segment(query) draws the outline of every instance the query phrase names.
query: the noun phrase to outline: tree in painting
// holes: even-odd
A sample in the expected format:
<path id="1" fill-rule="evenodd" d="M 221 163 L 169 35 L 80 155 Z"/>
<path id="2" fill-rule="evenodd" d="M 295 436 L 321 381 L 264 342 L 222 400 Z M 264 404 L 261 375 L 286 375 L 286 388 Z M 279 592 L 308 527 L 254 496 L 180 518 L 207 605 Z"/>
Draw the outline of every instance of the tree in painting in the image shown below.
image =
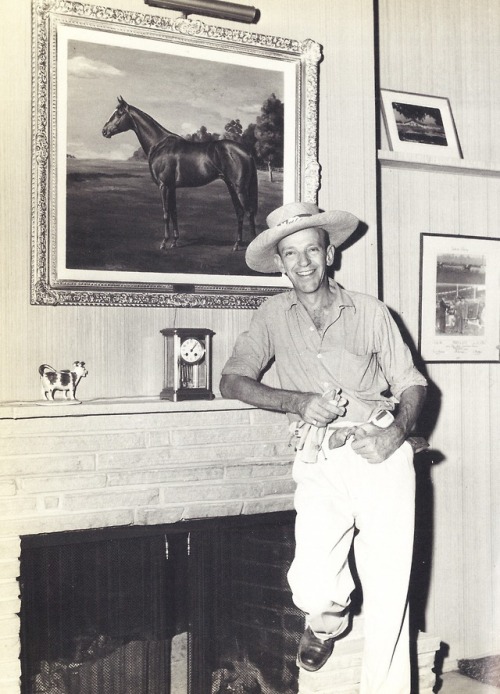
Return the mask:
<path id="1" fill-rule="evenodd" d="M 284 119 L 284 104 L 273 94 L 264 102 L 261 110 L 261 114 L 257 119 L 257 124 L 255 130 L 255 135 L 256 139 L 255 148 L 258 163 L 263 163 L 267 166 L 271 181 L 274 167 L 283 167 Z"/>

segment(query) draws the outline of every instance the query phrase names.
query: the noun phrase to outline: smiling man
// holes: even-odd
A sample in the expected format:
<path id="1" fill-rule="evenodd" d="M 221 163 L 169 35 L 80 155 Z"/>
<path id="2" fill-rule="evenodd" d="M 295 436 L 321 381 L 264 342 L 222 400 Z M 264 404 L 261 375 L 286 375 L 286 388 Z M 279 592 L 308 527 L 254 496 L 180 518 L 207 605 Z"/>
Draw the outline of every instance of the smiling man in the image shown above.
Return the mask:
<path id="1" fill-rule="evenodd" d="M 309 671 L 319 670 L 329 658 L 335 641 L 348 629 L 350 596 L 355 587 L 347 559 L 353 541 L 357 568 L 362 583 L 365 643 L 360 694 L 410 694 L 410 672 L 407 598 L 413 546 L 415 484 L 412 447 L 407 440 L 415 424 L 425 398 L 426 380 L 417 370 L 386 305 L 371 296 L 345 290 L 327 275 L 337 248 L 349 238 L 358 225 L 358 218 L 344 211 L 321 212 L 313 203 L 290 203 L 272 212 L 267 219 L 269 228 L 256 237 L 247 248 L 246 261 L 250 268 L 267 274 L 279 270 L 289 277 L 294 289 L 267 299 L 254 314 L 249 329 L 238 338 L 232 354 L 222 371 L 221 394 L 262 408 L 288 413 L 295 436 L 297 452 L 294 463 L 296 526 L 295 556 L 288 575 L 294 602 L 306 615 L 306 628 L 299 644 L 298 665 Z M 279 389 L 262 384 L 259 377 L 274 358 L 280 385 Z"/>

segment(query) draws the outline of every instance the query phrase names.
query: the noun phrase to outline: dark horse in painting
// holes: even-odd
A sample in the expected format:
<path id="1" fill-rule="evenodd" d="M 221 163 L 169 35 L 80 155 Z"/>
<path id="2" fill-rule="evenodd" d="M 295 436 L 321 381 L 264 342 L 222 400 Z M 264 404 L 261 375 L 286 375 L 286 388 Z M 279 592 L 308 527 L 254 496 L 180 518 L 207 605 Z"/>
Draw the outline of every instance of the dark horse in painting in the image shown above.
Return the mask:
<path id="1" fill-rule="evenodd" d="M 110 138 L 116 134 L 130 130 L 134 131 L 148 159 L 151 174 L 161 193 L 165 231 L 161 249 L 177 246 L 179 235 L 176 202 L 176 189 L 183 187 L 200 187 L 220 178 L 226 183 L 237 217 L 237 230 L 233 251 L 243 247 L 242 241 L 244 214 L 248 215 L 251 233 L 255 237 L 255 218 L 258 202 L 258 186 L 256 166 L 253 157 L 239 144 L 231 140 L 222 140 L 203 142 L 190 141 L 168 130 L 143 111 L 126 103 L 122 97 L 118 97 L 118 106 L 102 129 L 103 137 Z"/>

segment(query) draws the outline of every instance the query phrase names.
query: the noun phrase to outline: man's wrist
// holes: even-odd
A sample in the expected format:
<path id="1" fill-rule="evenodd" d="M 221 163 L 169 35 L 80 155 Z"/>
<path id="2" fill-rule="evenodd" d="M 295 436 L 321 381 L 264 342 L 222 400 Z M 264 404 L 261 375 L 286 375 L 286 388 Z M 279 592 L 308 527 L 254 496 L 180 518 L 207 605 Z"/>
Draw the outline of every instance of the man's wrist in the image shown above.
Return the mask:
<path id="1" fill-rule="evenodd" d="M 393 423 L 387 428 L 391 430 L 395 439 L 400 445 L 406 440 L 408 433 L 403 425 L 395 419 Z"/>
<path id="2" fill-rule="evenodd" d="M 303 394 L 299 392 L 283 391 L 281 402 L 282 411 L 287 413 L 291 413 L 301 415 L 301 404 L 303 400 Z"/>

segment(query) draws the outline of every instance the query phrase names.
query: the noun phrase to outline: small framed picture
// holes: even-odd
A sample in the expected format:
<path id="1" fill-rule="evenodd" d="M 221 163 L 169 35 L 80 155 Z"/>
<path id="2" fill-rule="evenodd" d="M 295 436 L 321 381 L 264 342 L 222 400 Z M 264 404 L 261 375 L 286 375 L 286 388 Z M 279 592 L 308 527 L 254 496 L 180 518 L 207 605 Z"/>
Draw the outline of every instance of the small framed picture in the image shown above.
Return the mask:
<path id="1" fill-rule="evenodd" d="M 426 362 L 498 362 L 500 337 L 500 238 L 429 234 L 423 233 L 421 237 L 419 351 Z"/>
<path id="2" fill-rule="evenodd" d="M 394 151 L 425 154 L 453 158 L 462 158 L 462 153 L 448 98 L 381 89 L 381 95 L 382 108 L 390 149 Z"/>

